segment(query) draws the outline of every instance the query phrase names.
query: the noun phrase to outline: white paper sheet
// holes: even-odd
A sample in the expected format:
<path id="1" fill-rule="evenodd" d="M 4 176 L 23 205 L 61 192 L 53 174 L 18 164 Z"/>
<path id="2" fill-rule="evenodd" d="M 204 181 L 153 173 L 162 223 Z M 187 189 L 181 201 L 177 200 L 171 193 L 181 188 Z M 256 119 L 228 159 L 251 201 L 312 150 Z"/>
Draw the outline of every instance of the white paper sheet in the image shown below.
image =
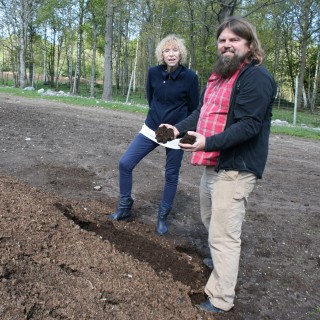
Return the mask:
<path id="1" fill-rule="evenodd" d="M 180 149 L 179 145 L 178 144 L 180 140 L 181 139 L 176 139 L 168 142 L 164 144 L 163 143 L 159 143 L 156 139 L 155 131 L 151 130 L 148 126 L 144 124 L 141 129 L 140 132 L 142 134 L 153 141 L 165 147 L 173 149 Z"/>

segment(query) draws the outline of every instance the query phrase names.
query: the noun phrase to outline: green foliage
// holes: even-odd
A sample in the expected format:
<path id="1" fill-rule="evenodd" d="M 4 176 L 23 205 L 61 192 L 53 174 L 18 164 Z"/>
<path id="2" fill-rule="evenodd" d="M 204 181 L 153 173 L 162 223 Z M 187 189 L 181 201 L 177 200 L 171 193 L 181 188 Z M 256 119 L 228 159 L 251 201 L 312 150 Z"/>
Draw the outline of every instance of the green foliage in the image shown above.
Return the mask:
<path id="1" fill-rule="evenodd" d="M 114 82 L 120 83 L 124 91 L 133 68 L 135 55 L 135 49 L 139 38 L 139 54 L 137 68 L 137 79 L 138 85 L 144 85 L 144 75 L 148 67 L 156 63 L 154 56 L 154 48 L 158 41 L 169 33 L 175 33 L 184 38 L 189 52 L 193 47 L 194 53 L 192 67 L 198 74 L 201 86 L 204 87 L 209 76 L 216 53 L 215 33 L 218 22 L 217 18 L 224 2 L 211 1 L 171 0 L 166 1 L 154 0 L 121 1 L 114 0 L 113 59 Z M 91 68 L 93 37 L 93 20 L 97 26 L 97 44 L 96 79 L 103 80 L 104 76 L 105 17 L 106 1 L 102 0 L 79 1 L 73 0 L 49 0 L 45 1 L 36 1 L 37 7 L 29 24 L 36 33 L 33 39 L 33 61 L 28 61 L 30 46 L 26 49 L 27 70 L 30 63 L 35 62 L 35 75 L 44 74 L 44 44 L 47 44 L 47 73 L 57 71 L 58 59 L 62 74 L 68 74 L 70 37 L 73 43 L 73 70 L 75 65 L 79 10 L 82 4 L 85 12 L 82 29 L 84 38 L 83 59 L 81 74 L 89 79 Z M 266 2 L 262 0 L 235 2 L 234 15 L 244 16 L 256 26 L 257 33 L 267 56 L 265 64 L 276 79 L 281 89 L 281 93 L 286 100 L 291 99 L 294 80 L 301 64 L 301 29 L 299 25 L 299 15 L 307 5 L 302 1 Z M 19 25 L 9 25 L 13 21 L 18 21 L 15 10 L 9 8 L 5 11 L 0 7 L 4 19 L 0 23 L 2 37 L 0 41 L 0 59 L 1 69 L 19 73 Z M 305 89 L 312 88 L 315 73 L 317 46 L 317 34 L 319 11 L 316 1 L 312 1 L 310 9 L 310 28 L 308 34 L 310 39 L 307 50 L 307 61 L 305 81 Z M 58 46 L 61 46 L 61 56 L 57 58 Z M 44 29 L 47 29 L 46 40 L 44 36 Z M 129 53 L 124 49 L 129 47 Z M 16 34 L 10 30 L 17 30 Z"/>

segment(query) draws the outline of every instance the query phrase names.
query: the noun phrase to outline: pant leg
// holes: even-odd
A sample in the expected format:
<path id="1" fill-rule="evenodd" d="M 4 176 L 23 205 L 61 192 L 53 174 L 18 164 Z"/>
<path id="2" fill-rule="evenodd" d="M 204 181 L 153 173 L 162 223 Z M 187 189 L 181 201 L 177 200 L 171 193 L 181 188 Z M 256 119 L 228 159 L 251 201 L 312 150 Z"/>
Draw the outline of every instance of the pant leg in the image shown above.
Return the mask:
<path id="1" fill-rule="evenodd" d="M 173 204 L 174 198 L 176 194 L 178 184 L 180 168 L 181 168 L 181 164 L 184 152 L 180 149 L 174 149 L 166 148 L 166 155 L 165 178 L 165 182 L 162 200 L 161 203 L 162 208 L 171 209 Z"/>
<path id="2" fill-rule="evenodd" d="M 226 311 L 230 310 L 233 306 L 233 304 L 238 273 L 241 245 L 241 232 L 242 224 L 245 214 L 245 209 L 247 202 L 247 198 L 253 189 L 257 179 L 255 175 L 250 173 L 234 171 L 222 171 L 218 173 L 218 178 L 213 187 L 212 199 L 213 203 L 212 208 L 212 215 L 209 230 L 209 243 L 211 255 L 213 259 L 214 268 L 206 285 L 205 290 L 210 300 L 213 305 Z"/>
<path id="3" fill-rule="evenodd" d="M 121 157 L 119 161 L 119 179 L 120 193 L 120 197 L 131 197 L 132 188 L 133 176 L 132 172 L 136 165 L 148 154 L 158 146 L 158 144 L 151 140 L 146 137 L 139 132 L 134 139 L 130 144 L 125 152 Z"/>
<path id="4" fill-rule="evenodd" d="M 202 222 L 207 230 L 209 231 L 209 227 L 212 213 L 212 200 L 211 195 L 212 197 L 213 186 L 216 180 L 218 175 L 213 166 L 205 166 L 203 172 L 200 183 L 200 188 L 199 192 L 200 198 L 200 208 L 201 218 Z"/>

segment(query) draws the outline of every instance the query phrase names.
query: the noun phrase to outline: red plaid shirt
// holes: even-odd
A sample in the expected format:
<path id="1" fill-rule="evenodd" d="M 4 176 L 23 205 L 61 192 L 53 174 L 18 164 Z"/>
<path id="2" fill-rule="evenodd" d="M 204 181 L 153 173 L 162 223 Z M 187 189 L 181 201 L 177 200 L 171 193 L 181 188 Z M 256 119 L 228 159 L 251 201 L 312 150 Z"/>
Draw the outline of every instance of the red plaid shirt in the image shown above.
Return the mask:
<path id="1" fill-rule="evenodd" d="M 220 133 L 224 130 L 229 108 L 229 102 L 233 85 L 238 75 L 241 67 L 233 76 L 227 79 L 223 79 L 215 74 L 212 74 L 208 81 L 206 90 L 197 126 L 196 132 L 197 132 L 207 137 Z M 215 166 L 217 163 L 219 155 L 219 151 L 208 152 L 200 151 L 193 152 L 190 160 L 191 164 L 196 165 Z"/>

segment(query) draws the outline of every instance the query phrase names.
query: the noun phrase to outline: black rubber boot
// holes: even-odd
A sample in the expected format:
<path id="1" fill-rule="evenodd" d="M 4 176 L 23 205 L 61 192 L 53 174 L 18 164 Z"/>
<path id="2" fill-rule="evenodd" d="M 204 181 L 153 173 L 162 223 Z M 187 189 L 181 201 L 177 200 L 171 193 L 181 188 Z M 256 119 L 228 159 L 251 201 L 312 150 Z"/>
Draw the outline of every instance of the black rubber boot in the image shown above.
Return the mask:
<path id="1" fill-rule="evenodd" d="M 167 209 L 160 206 L 158 213 L 157 229 L 157 233 L 161 235 L 162 235 L 168 232 L 168 227 L 167 218 L 171 210 L 171 208 L 169 208 Z"/>
<path id="2" fill-rule="evenodd" d="M 108 216 L 110 219 L 117 220 L 126 220 L 130 219 L 132 214 L 131 209 L 132 206 L 134 201 L 133 200 L 131 197 L 122 197 L 124 198 L 120 198 L 120 201 L 118 206 L 116 212 Z"/>

